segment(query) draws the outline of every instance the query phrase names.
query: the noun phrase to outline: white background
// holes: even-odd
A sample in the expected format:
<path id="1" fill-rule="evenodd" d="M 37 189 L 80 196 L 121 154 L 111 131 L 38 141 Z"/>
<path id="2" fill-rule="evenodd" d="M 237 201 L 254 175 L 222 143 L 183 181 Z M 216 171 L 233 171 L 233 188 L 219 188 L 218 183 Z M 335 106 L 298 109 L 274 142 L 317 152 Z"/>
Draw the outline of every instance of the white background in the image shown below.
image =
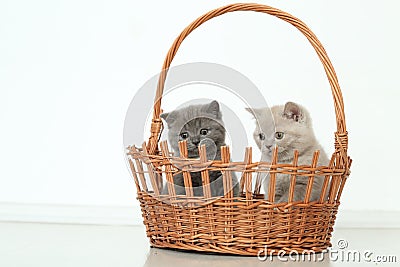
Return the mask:
<path id="1" fill-rule="evenodd" d="M 134 184 L 125 165 L 122 140 L 125 113 L 136 91 L 150 78 L 160 70 L 165 54 L 179 32 L 198 16 L 230 1 L 92 1 L 88 0 L 58 1 L 18 1 L 2 0 L 0 4 L 0 204 L 51 204 L 108 206 L 114 207 L 138 205 Z M 349 137 L 349 154 L 354 160 L 351 174 L 342 197 L 342 209 L 350 211 L 400 210 L 398 193 L 400 186 L 399 176 L 396 170 L 400 145 L 398 124 L 400 39 L 398 32 L 400 3 L 394 0 L 376 1 L 363 0 L 353 1 L 271 1 L 261 2 L 284 10 L 304 20 L 323 43 L 336 69 L 343 92 Z M 251 79 L 262 91 L 270 104 L 282 104 L 287 100 L 297 101 L 308 107 L 313 117 L 317 136 L 330 154 L 333 150 L 333 133 L 335 129 L 334 109 L 329 87 L 322 66 L 307 40 L 291 26 L 268 15 L 248 12 L 225 15 L 210 21 L 194 32 L 183 44 L 172 65 L 200 61 L 220 63 L 236 69 Z M 175 98 L 176 102 L 165 103 L 164 110 L 180 104 L 179 98 Z M 250 117 L 242 113 L 242 118 L 250 122 Z"/>

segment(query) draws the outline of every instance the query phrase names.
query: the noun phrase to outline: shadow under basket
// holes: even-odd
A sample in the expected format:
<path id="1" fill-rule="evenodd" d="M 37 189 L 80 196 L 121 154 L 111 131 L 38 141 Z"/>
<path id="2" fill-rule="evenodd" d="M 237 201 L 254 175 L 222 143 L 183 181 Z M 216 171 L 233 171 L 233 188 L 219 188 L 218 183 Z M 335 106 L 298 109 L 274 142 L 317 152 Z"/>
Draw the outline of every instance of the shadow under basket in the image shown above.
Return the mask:
<path id="1" fill-rule="evenodd" d="M 127 157 L 136 186 L 147 234 L 153 247 L 167 248 L 240 255 L 275 255 L 281 250 L 303 253 L 311 251 L 320 252 L 331 246 L 330 241 L 342 191 L 350 171 L 351 160 L 347 155 L 348 136 L 346 131 L 343 101 L 337 78 L 328 56 L 318 39 L 304 23 L 289 14 L 268 6 L 257 4 L 233 4 L 210 11 L 194 21 L 178 36 L 168 53 L 163 66 L 156 93 L 150 139 L 140 147 L 134 146 L 127 147 Z M 323 65 L 331 86 L 335 108 L 337 127 L 335 134 L 335 149 L 328 166 L 317 166 L 319 151 L 315 152 L 310 165 L 297 166 L 298 152 L 294 151 L 294 161 L 290 164 L 280 164 L 275 148 L 271 162 L 252 162 L 252 148 L 245 148 L 243 161 L 231 161 L 229 147 L 221 147 L 221 160 L 207 161 L 205 145 L 199 148 L 200 159 L 187 158 L 186 142 L 180 142 L 180 156 L 174 156 L 169 150 L 166 141 L 158 142 L 162 128 L 161 113 L 161 102 L 167 71 L 182 41 L 197 27 L 211 18 L 233 11 L 254 11 L 270 14 L 290 23 L 304 34 L 316 51 Z M 275 197 L 275 184 L 280 174 L 290 174 L 289 198 L 287 202 L 277 203 Z M 210 183 L 209 171 L 221 171 L 225 196 L 212 197 Z M 308 181 L 306 193 L 302 201 L 293 201 L 296 180 L 300 177 L 307 177 Z M 192 172 L 201 173 L 203 196 L 194 196 L 191 177 Z M 319 200 L 309 201 L 314 180 L 316 176 L 324 178 Z M 172 181 L 176 175 L 183 175 L 186 195 L 177 195 Z M 267 200 L 260 192 L 262 181 L 268 171 L 270 180 Z M 239 179 L 239 196 L 234 197 L 232 179 L 233 171 Z M 168 190 L 162 190 L 164 183 Z"/>

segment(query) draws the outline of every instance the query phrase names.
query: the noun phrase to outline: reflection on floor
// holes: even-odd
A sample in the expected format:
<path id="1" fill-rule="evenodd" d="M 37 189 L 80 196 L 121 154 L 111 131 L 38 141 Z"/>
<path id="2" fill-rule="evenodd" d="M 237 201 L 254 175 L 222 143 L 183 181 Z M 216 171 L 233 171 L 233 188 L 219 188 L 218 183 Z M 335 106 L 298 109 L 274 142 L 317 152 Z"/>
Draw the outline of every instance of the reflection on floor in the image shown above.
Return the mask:
<path id="1" fill-rule="evenodd" d="M 87 267 L 94 266 L 98 267 L 105 266 L 110 267 L 127 266 L 131 267 L 140 266 L 171 266 L 175 267 L 186 266 L 196 267 L 227 266 L 231 267 L 242 266 L 362 266 L 369 265 L 374 266 L 383 264 L 382 261 L 386 261 L 385 266 L 397 266 L 400 261 L 400 229 L 338 229 L 334 230 L 333 246 L 330 252 L 303 259 L 292 256 L 267 258 L 263 260 L 253 257 L 224 256 L 185 252 L 162 249 L 150 248 L 145 233 L 144 226 L 108 226 L 86 225 L 48 224 L 24 223 L 0 223 L 0 267 L 38 266 L 42 267 L 51 266 L 63 267 L 67 266 L 76 267 L 83 266 Z"/>

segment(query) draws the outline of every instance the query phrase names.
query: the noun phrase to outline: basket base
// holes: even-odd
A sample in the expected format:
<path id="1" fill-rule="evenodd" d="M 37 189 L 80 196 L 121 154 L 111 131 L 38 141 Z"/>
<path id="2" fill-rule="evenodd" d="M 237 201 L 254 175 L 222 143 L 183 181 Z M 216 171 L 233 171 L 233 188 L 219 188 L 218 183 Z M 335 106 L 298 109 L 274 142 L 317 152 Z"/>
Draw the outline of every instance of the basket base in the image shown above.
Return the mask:
<path id="1" fill-rule="evenodd" d="M 287 253 L 293 252 L 302 254 L 322 252 L 331 246 L 330 239 L 339 203 L 323 203 L 295 204 L 287 208 L 280 208 L 261 199 L 255 199 L 250 202 L 242 198 L 237 198 L 233 200 L 227 200 L 222 198 L 209 202 L 205 206 L 187 207 L 182 207 L 161 202 L 152 195 L 141 191 L 138 198 L 140 200 L 146 231 L 152 246 L 158 248 L 165 248 L 188 251 L 235 255 L 254 256 L 266 255 L 270 256 L 277 255 L 283 251 Z"/>

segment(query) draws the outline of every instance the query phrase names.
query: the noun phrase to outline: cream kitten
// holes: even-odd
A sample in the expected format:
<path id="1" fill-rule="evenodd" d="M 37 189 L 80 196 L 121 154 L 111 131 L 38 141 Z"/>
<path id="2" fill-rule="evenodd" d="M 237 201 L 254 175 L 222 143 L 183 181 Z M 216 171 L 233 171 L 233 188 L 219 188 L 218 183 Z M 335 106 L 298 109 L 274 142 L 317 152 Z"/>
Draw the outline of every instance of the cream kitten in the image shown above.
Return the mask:
<path id="1" fill-rule="evenodd" d="M 271 162 L 274 147 L 278 146 L 278 163 L 293 163 L 294 150 L 298 150 L 299 154 L 298 159 L 298 165 L 311 165 L 314 151 L 320 150 L 318 165 L 328 166 L 329 162 L 328 158 L 322 147 L 318 142 L 314 134 L 310 116 L 308 112 L 304 107 L 292 102 L 288 102 L 284 105 L 273 106 L 271 109 L 267 108 L 254 109 L 246 108 L 256 119 L 256 128 L 254 132 L 254 139 L 262 153 L 262 161 Z M 290 181 L 290 175 L 282 174 L 276 175 L 276 187 L 275 198 L 276 202 L 287 202 L 289 193 Z M 308 181 L 308 177 L 301 176 L 297 176 L 293 199 L 295 201 L 300 201 L 304 200 Z M 315 201 L 319 199 L 324 179 L 322 176 L 315 176 L 310 201 Z M 264 182 L 265 198 L 268 199 L 269 175 L 266 175 L 266 182 Z"/>

